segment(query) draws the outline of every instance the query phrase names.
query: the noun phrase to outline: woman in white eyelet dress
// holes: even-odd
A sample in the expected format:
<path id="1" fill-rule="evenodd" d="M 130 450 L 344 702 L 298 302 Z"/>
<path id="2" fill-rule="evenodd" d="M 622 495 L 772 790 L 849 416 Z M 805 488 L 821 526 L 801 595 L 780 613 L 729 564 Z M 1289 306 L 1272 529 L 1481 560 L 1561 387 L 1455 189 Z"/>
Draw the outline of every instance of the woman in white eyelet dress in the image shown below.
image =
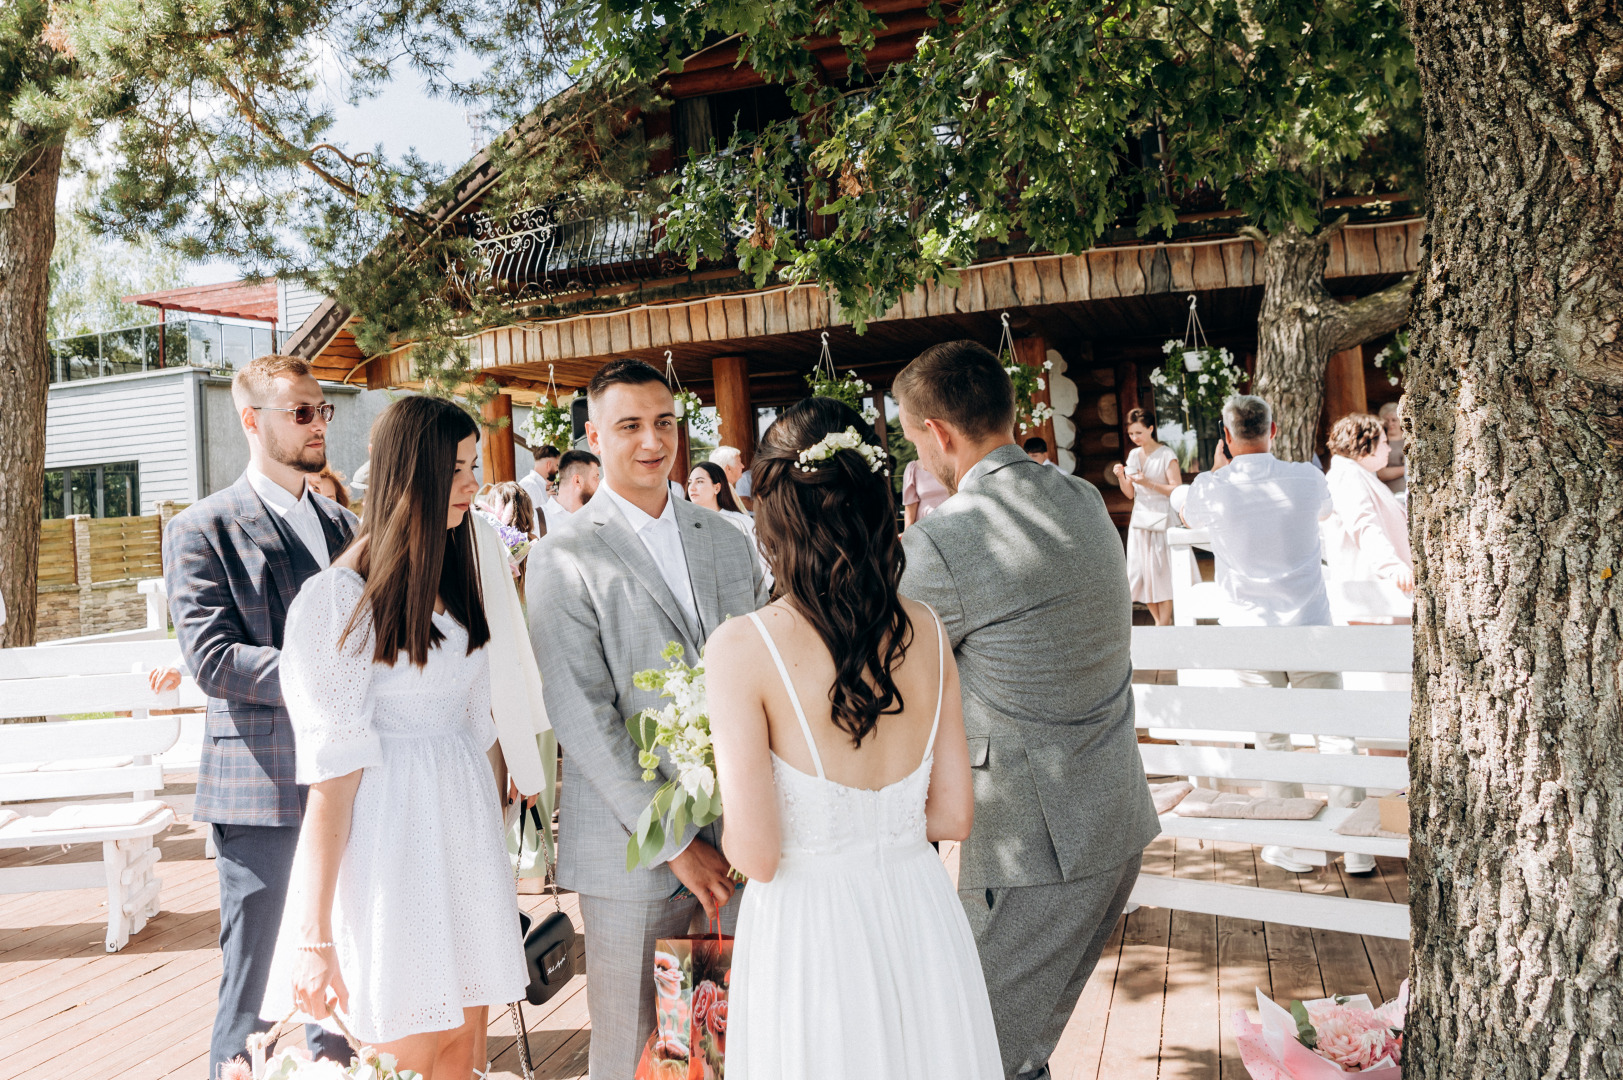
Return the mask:
<path id="1" fill-rule="evenodd" d="M 297 781 L 311 789 L 260 1017 L 278 1022 L 298 1005 L 303 1016 L 338 1030 L 330 1017 L 333 996 L 349 1032 L 432 1080 L 467 1080 L 472 1074 L 483 1008 L 518 1000 L 527 984 L 511 865 L 505 848 L 499 799 L 488 751 L 498 735 L 491 713 L 489 651 L 484 644 L 469 651 L 470 631 L 450 610 L 465 607 L 467 622 L 482 614 L 467 511 L 475 492 L 476 428 L 458 407 L 418 396 L 392 405 L 375 425 L 372 498 L 401 503 L 402 511 L 362 525 L 361 537 L 331 567 L 307 581 L 288 612 L 280 663 L 282 690 L 295 736 Z M 450 502 L 443 574 L 421 599 L 432 623 L 421 665 L 403 647 L 392 665 L 374 659 L 378 634 L 361 570 L 403 577 L 422 557 L 423 533 L 410 524 Z M 423 481 L 444 465 L 428 459 L 437 441 L 439 453 L 455 450 L 455 477 Z M 391 448 L 416 461 L 396 462 L 387 457 Z M 414 574 L 404 596 L 417 597 Z"/>
<path id="2" fill-rule="evenodd" d="M 730 978 L 725 1058 L 727 1080 L 1002 1080 L 1004 1074 L 980 961 L 963 907 L 932 839 L 963 839 L 974 816 L 969 761 L 955 664 L 939 622 L 929 607 L 895 596 L 900 569 L 889 489 L 867 490 L 868 463 L 847 449 L 805 473 L 795 463 L 799 451 L 857 418 L 845 405 L 812 398 L 791 409 L 769 431 L 753 466 L 758 524 L 779 532 L 767 544 L 778 558 L 791 543 L 821 568 L 777 575 L 788 595 L 745 620 L 733 619 L 715 631 L 706 647 L 707 692 L 720 786 L 727 811 L 722 847 L 746 876 Z M 837 660 L 806 613 L 827 601 L 820 577 L 842 536 L 873 556 L 872 576 L 851 589 L 871 600 L 864 617 L 887 621 L 899 609 L 912 628 L 887 669 L 903 699 L 900 710 L 880 714 L 859 745 L 833 718 L 830 694 Z M 863 520 L 823 532 L 830 517 L 854 505 Z"/>

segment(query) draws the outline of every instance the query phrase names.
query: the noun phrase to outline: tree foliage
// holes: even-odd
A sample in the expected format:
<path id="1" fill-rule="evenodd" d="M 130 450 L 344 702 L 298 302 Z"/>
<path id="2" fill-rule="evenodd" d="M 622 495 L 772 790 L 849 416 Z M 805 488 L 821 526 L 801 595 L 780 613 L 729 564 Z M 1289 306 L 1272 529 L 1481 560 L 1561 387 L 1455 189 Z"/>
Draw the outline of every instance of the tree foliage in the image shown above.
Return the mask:
<path id="1" fill-rule="evenodd" d="M 133 243 L 111 240 L 99 234 L 77 213 L 94 193 L 87 185 L 67 209 L 56 214 L 56 243 L 50 260 L 50 295 L 47 332 L 52 339 L 136 326 L 157 320 L 154 310 L 121 302 L 124 296 L 181 287 L 187 283 L 186 262 L 176 251 L 165 248 L 149 235 Z"/>
<path id="2" fill-rule="evenodd" d="M 704 44 L 736 37 L 740 60 L 787 88 L 802 118 L 735 135 L 719 158 L 690 158 L 669 206 L 670 243 L 692 261 L 721 254 L 728 231 L 751 237 L 739 247 L 739 263 L 762 284 L 772 275 L 827 284 L 859 325 L 924 280 L 948 278 L 991 241 L 1065 253 L 1086 249 L 1125 216 L 1141 235 L 1163 234 L 1174 226 L 1180 200 L 1204 192 L 1268 232 L 1288 226 L 1314 232 L 1330 196 L 1413 187 L 1417 133 L 1414 61 L 1399 5 L 1391 0 L 1126 0 L 972 0 L 929 8 L 936 24 L 919 39 L 916 55 L 870 78 L 860 63 L 884 21 L 858 2 L 599 0 L 593 10 L 591 65 L 630 83 L 649 78 Z M 811 240 L 771 226 L 777 212 L 796 199 L 802 177 L 809 203 L 833 221 L 829 235 Z M 809 44 L 819 38 L 844 42 L 853 64 L 847 81 L 826 80 Z"/>

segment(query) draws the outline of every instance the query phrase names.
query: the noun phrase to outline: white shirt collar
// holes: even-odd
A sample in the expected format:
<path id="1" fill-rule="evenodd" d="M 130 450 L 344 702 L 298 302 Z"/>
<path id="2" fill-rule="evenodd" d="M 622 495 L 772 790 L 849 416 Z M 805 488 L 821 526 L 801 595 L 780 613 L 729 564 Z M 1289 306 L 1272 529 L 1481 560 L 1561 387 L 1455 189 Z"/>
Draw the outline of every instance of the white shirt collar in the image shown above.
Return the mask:
<path id="1" fill-rule="evenodd" d="M 642 533 L 645 528 L 658 522 L 669 522 L 675 526 L 674 497 L 667 490 L 665 506 L 658 518 L 653 517 L 618 494 L 605 479 L 599 484 L 599 493 L 606 492 L 614 503 L 618 506 L 635 532 Z"/>
<path id="2" fill-rule="evenodd" d="M 269 506 L 285 516 L 303 507 L 313 511 L 313 503 L 307 497 L 307 489 L 295 497 L 282 486 L 267 477 L 251 464 L 245 472 L 250 484 L 261 499 Z"/>

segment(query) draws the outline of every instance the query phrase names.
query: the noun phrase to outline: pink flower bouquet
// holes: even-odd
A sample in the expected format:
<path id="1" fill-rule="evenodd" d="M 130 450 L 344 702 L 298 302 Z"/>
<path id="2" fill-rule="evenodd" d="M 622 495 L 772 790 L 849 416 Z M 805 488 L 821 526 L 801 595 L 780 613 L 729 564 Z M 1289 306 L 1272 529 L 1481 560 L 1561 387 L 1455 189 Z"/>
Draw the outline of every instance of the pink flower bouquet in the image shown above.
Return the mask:
<path id="1" fill-rule="evenodd" d="M 1396 999 L 1376 1008 L 1365 995 L 1292 1002 L 1289 1011 L 1266 997 L 1259 988 L 1256 997 L 1262 1025 L 1255 1025 L 1242 1009 L 1235 1012 L 1236 1037 L 1243 1061 L 1254 1080 L 1338 1080 L 1354 1074 L 1364 1080 L 1400 1080 L 1404 1021 L 1409 989 L 1405 980 Z"/>

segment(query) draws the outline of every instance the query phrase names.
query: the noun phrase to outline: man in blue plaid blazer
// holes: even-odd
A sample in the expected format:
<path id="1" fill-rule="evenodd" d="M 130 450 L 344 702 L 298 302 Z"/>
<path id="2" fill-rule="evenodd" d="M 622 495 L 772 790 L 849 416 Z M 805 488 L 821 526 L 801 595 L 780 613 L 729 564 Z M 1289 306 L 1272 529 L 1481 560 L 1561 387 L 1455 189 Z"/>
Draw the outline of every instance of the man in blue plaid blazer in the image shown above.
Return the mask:
<path id="1" fill-rule="evenodd" d="M 300 824 L 304 790 L 294 784 L 295 740 L 279 687 L 279 662 L 286 611 L 306 580 L 323 569 L 350 541 L 357 521 L 352 513 L 305 489 L 305 478 L 325 465 L 325 429 L 332 412 L 307 364 L 293 357 L 266 356 L 253 361 L 234 376 L 232 392 L 250 448 L 249 469 L 232 486 L 203 499 L 172 519 L 163 538 L 163 563 L 170 608 L 185 663 L 209 697 L 194 819 L 211 823 L 220 885 L 222 977 L 210 1053 L 210 1076 L 244 1051 L 248 1034 L 269 1026 L 257 1019 L 282 914 Z M 306 1037 L 317 1055 L 348 1061 L 349 1051 L 343 1040 L 311 1024 Z"/>

